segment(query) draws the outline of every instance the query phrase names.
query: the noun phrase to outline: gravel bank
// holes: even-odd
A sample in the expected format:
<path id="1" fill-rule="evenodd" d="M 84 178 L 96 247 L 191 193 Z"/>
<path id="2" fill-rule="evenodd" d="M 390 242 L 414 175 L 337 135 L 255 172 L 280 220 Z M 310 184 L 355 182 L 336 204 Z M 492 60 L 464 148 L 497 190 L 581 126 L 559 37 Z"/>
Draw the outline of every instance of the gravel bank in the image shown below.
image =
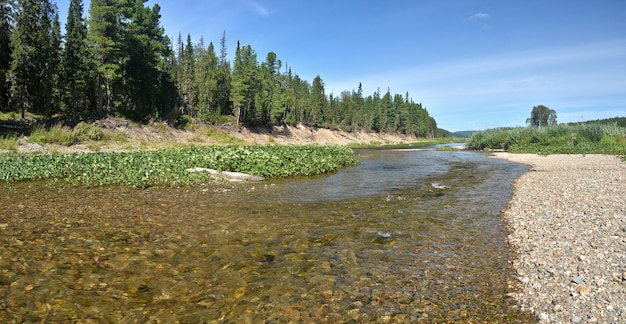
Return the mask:
<path id="1" fill-rule="evenodd" d="M 496 157 L 530 165 L 532 170 L 522 175 L 516 180 L 512 199 L 504 212 L 504 219 L 510 229 L 509 243 L 519 253 L 513 262 L 520 282 L 520 289 L 513 296 L 523 308 L 535 312 L 542 323 L 626 323 L 626 165 L 619 157 L 600 155 L 560 155 L 540 156 L 532 154 L 495 153 Z"/>

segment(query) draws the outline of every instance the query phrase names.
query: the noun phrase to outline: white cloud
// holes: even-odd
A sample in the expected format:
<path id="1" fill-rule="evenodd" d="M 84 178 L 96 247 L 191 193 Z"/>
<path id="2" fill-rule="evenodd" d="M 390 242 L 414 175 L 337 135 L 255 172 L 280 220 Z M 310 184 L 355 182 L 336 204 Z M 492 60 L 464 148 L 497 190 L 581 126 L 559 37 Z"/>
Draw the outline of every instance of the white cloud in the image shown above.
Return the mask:
<path id="1" fill-rule="evenodd" d="M 505 126 L 523 124 L 529 112 L 528 108 L 538 104 L 543 104 L 557 110 L 563 121 L 576 121 L 583 116 L 587 119 L 615 117 L 620 110 L 626 100 L 626 65 L 622 62 L 626 56 L 626 38 L 610 41 L 498 54 L 418 66 L 371 75 L 364 75 L 358 79 L 332 81 L 327 83 L 327 90 L 347 90 L 356 88 L 361 81 L 366 95 L 373 93 L 372 87 L 383 85 L 391 87 L 392 93 L 403 93 L 407 91 L 416 101 L 424 104 L 438 121 L 454 130 L 467 128 L 459 125 L 469 118 L 478 118 L 490 126 Z"/>
<path id="2" fill-rule="evenodd" d="M 248 2 L 248 3 L 254 10 L 257 14 L 264 17 L 268 17 L 270 15 L 270 11 L 266 8 L 257 2 Z"/>
<path id="3" fill-rule="evenodd" d="M 472 20 L 476 20 L 489 18 L 491 16 L 487 13 L 482 12 L 478 12 L 469 17 Z"/>

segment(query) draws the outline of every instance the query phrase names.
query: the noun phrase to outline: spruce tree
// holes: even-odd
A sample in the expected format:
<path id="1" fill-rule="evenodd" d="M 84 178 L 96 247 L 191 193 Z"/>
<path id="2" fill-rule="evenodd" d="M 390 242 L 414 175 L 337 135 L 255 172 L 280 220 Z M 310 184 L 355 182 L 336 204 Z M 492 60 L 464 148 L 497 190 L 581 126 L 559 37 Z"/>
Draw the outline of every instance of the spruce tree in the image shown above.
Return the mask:
<path id="1" fill-rule="evenodd" d="M 231 73 L 230 64 L 227 60 L 226 34 L 224 31 L 220 43 L 220 54 L 217 74 L 216 75 L 217 86 L 216 97 L 218 108 L 218 115 L 228 115 L 232 114 L 231 89 Z"/>
<path id="2" fill-rule="evenodd" d="M 203 47 L 198 47 L 199 51 L 196 73 L 197 73 L 196 84 L 198 91 L 198 104 L 196 108 L 197 117 L 198 117 L 202 120 L 207 121 L 218 112 L 217 93 L 218 89 L 217 84 L 217 73 L 219 60 L 217 56 L 212 41 L 206 49 L 199 50 Z"/>
<path id="3" fill-rule="evenodd" d="M 120 24 L 121 18 L 121 9 L 120 0 L 91 0 L 89 12 L 90 18 L 88 24 L 88 40 L 97 68 L 97 97 L 96 112 L 99 117 L 112 113 L 116 105 L 115 100 L 119 93 L 122 75 L 122 68 L 121 63 L 124 59 L 123 45 L 121 37 L 122 29 Z"/>
<path id="4" fill-rule="evenodd" d="M 9 74 L 11 83 L 11 93 L 12 99 L 21 113 L 22 118 L 25 118 L 25 112 L 30 111 L 36 113 L 49 113 L 51 108 L 54 74 L 57 68 L 59 47 L 56 47 L 59 41 L 54 34 L 52 18 L 55 12 L 54 8 L 48 0 L 22 0 L 18 2 L 18 7 L 14 33 L 12 35 L 12 60 Z"/>
<path id="5" fill-rule="evenodd" d="M 10 83 L 8 75 L 11 64 L 11 55 L 12 51 L 11 44 L 11 22 L 12 8 L 7 1 L 0 4 L 0 111 L 9 111 Z"/>
<path id="6" fill-rule="evenodd" d="M 164 80 L 165 71 L 162 71 L 162 60 L 170 56 L 170 39 L 164 35 L 164 31 L 160 24 L 160 7 L 157 3 L 151 8 L 143 6 L 143 1 L 135 1 L 133 5 L 129 5 L 123 13 L 126 17 L 127 21 L 124 29 L 122 38 L 125 44 L 122 48 L 125 52 L 122 56 L 127 58 L 123 66 L 124 74 L 124 80 L 123 93 L 129 106 L 124 108 L 123 112 L 129 117 L 141 120 L 146 118 L 159 116 L 163 112 L 158 109 L 162 89 L 161 84 Z"/>
<path id="7" fill-rule="evenodd" d="M 79 114 L 84 114 L 89 112 L 89 98 L 95 94 L 93 87 L 92 74 L 92 68 L 89 49 L 87 45 L 87 28 L 83 16 L 84 7 L 82 0 L 71 0 L 69 6 L 66 27 L 65 45 L 62 57 L 62 78 L 64 87 L 63 100 L 73 120 L 76 122 Z"/>

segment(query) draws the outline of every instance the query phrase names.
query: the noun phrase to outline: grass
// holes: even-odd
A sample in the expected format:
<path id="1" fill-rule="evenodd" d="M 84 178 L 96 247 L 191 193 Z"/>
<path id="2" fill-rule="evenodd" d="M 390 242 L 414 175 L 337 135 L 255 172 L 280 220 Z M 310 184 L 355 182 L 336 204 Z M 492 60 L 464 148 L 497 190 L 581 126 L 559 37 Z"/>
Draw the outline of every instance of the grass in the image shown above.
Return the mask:
<path id="1" fill-rule="evenodd" d="M 57 124 L 49 128 L 42 126 L 36 127 L 32 132 L 29 137 L 30 140 L 39 144 L 56 144 L 66 146 L 70 146 L 84 142 L 105 142 L 113 138 L 95 125 L 81 122 L 73 128 L 68 127 L 61 124 Z"/>
<path id="2" fill-rule="evenodd" d="M 232 136 L 228 133 L 224 131 L 219 130 L 213 127 L 207 127 L 206 130 L 206 135 L 210 138 L 214 140 L 219 143 L 230 145 L 241 145 L 245 144 L 245 142 Z"/>
<path id="3" fill-rule="evenodd" d="M 439 146 L 441 147 L 437 147 L 436 151 L 459 151 L 459 148 L 451 146 Z"/>
<path id="4" fill-rule="evenodd" d="M 190 173 L 185 170 L 194 167 L 210 168 L 225 171 L 243 172 L 266 177 L 284 177 L 298 175 L 310 175 L 326 173 L 357 163 L 353 151 L 345 146 L 313 145 L 298 146 L 258 145 L 251 146 L 230 145 L 226 146 L 191 146 L 148 151 L 51 154 L 0 154 L 0 180 L 8 182 L 43 179 L 67 179 L 73 183 L 91 186 L 115 184 L 129 185 L 136 187 L 147 187 L 157 185 L 191 185 L 210 181 L 210 175 Z"/>
<path id="5" fill-rule="evenodd" d="M 19 139 L 17 135 L 7 135 L 9 136 L 4 136 L 0 137 L 0 150 L 5 150 L 16 151 L 19 144 Z"/>
<path id="6" fill-rule="evenodd" d="M 468 149 L 483 150 L 501 150 L 518 153 L 555 154 L 559 153 L 572 154 L 603 154 L 626 155 L 626 128 L 617 125 L 595 124 L 561 124 L 557 125 L 539 128 L 533 127 L 524 127 L 488 130 L 475 133 L 471 136 L 467 144 Z"/>

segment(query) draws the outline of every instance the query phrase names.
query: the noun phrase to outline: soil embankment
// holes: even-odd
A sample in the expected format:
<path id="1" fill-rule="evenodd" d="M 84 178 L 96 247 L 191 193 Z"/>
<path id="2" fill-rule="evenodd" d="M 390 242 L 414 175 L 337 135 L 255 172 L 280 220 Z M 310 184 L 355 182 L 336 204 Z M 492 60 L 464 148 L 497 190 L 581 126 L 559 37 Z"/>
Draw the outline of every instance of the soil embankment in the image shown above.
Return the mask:
<path id="1" fill-rule="evenodd" d="M 400 134 L 382 134 L 364 131 L 350 132 L 301 125 L 293 126 L 281 126 L 250 128 L 229 124 L 219 126 L 193 125 L 184 129 L 172 128 L 163 123 L 152 123 L 148 125 L 139 124 L 116 118 L 108 118 L 95 122 L 90 126 L 104 134 L 100 140 L 83 142 L 69 146 L 53 144 L 38 145 L 27 138 L 21 138 L 17 147 L 17 152 L 55 152 L 64 153 L 80 151 L 88 152 L 99 151 L 124 151 L 154 149 L 183 145 L 195 145 L 246 144 L 345 144 L 353 143 L 362 144 L 387 143 L 408 143 L 417 141 L 417 137 Z M 73 132 L 68 127 L 64 131 Z"/>

